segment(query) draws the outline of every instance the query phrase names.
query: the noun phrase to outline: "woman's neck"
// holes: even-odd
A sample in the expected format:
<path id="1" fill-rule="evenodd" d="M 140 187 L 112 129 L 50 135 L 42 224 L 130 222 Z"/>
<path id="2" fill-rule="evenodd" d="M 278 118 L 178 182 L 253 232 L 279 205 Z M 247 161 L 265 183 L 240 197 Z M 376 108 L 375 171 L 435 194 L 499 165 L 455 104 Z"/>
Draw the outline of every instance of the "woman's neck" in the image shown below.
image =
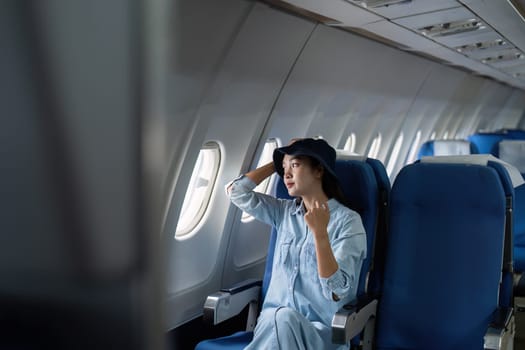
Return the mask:
<path id="1" fill-rule="evenodd" d="M 311 208 L 315 207 L 315 202 L 317 201 L 320 205 L 326 203 L 329 199 L 324 192 L 308 196 L 302 196 L 302 199 L 304 204 L 307 211 Z"/>

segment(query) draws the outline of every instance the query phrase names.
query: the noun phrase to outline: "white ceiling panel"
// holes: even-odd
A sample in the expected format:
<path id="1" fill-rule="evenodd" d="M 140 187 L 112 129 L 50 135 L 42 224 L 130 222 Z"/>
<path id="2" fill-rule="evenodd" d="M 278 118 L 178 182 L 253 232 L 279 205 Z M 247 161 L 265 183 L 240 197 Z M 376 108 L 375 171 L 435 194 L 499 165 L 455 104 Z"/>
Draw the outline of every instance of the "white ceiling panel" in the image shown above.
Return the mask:
<path id="1" fill-rule="evenodd" d="M 487 64 L 480 62 L 485 58 L 505 55 L 513 50 L 525 51 L 525 21 L 521 15 L 508 0 L 415 0 L 408 2 L 373 8 L 365 8 L 356 0 L 287 0 L 286 2 L 295 6 L 335 20 L 335 26 L 347 27 L 373 39 L 386 42 L 406 51 L 420 52 L 428 56 L 432 56 L 446 64 L 462 67 L 479 75 L 488 76 L 514 86 L 524 88 L 523 77 L 512 75 L 521 72 L 520 68 L 513 68 L 522 63 L 500 59 L 487 60 Z M 470 44 L 466 50 L 459 52 L 456 48 Z M 425 28 L 425 34 L 421 31 Z"/>
<path id="2" fill-rule="evenodd" d="M 321 1 L 317 0 L 287 0 L 286 2 L 293 5 L 321 15 L 327 17 L 335 19 L 340 22 L 342 22 L 341 26 L 352 26 L 357 27 L 367 23 L 381 20 L 382 18 L 375 14 L 355 4 L 340 0 L 325 0 Z"/>
<path id="3" fill-rule="evenodd" d="M 438 46 L 440 45 L 414 32 L 387 20 L 382 20 L 382 21 L 370 23 L 363 26 L 362 28 L 393 41 L 401 43 L 403 46 L 408 47 L 408 50 L 416 50 L 423 51 L 429 48 Z"/>

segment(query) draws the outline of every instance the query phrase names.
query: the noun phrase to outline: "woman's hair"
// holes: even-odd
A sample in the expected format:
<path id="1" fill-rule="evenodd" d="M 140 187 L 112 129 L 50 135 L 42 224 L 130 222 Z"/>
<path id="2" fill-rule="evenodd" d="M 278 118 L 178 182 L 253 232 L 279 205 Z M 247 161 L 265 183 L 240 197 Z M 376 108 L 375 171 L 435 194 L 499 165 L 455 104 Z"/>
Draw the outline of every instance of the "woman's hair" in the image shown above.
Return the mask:
<path id="1" fill-rule="evenodd" d="M 313 169 L 318 168 L 318 167 L 323 168 L 322 185 L 322 189 L 329 199 L 334 198 L 340 203 L 351 209 L 352 209 L 349 202 L 344 194 L 338 181 L 334 176 L 323 167 L 319 160 L 313 157 L 304 155 L 306 156 L 298 156 L 302 159 L 307 159 Z"/>

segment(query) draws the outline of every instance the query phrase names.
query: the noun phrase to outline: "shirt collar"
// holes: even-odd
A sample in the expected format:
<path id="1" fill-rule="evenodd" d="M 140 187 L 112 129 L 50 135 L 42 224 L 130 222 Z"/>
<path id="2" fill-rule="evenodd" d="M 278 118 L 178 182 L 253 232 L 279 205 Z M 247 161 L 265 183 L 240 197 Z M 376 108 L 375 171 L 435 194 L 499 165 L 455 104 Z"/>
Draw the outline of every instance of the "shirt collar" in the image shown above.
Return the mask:
<path id="1" fill-rule="evenodd" d="M 303 215 L 305 214 L 305 210 L 303 202 L 301 198 L 296 198 L 294 202 L 295 204 L 295 209 L 290 213 L 293 215 L 298 215 L 296 214 Z"/>
<path id="2" fill-rule="evenodd" d="M 307 212 L 306 211 L 304 204 L 301 198 L 296 198 L 295 201 L 295 208 L 292 212 L 291 214 L 294 215 L 301 214 L 299 215 L 303 215 Z M 331 213 L 336 207 L 338 203 L 336 199 L 332 198 L 328 200 L 328 207 Z"/>

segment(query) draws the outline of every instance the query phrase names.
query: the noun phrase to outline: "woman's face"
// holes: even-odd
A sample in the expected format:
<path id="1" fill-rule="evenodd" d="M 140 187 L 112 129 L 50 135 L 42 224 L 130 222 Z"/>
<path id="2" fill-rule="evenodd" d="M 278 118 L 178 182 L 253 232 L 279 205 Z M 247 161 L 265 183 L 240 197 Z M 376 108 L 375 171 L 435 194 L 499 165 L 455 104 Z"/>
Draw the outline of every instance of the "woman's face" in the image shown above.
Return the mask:
<path id="1" fill-rule="evenodd" d="M 307 157 L 296 156 L 292 156 L 285 154 L 283 161 L 283 178 L 290 196 L 299 197 L 313 193 L 316 193 L 322 186 L 322 177 L 323 173 L 322 168 L 312 168 L 310 161 Z"/>

